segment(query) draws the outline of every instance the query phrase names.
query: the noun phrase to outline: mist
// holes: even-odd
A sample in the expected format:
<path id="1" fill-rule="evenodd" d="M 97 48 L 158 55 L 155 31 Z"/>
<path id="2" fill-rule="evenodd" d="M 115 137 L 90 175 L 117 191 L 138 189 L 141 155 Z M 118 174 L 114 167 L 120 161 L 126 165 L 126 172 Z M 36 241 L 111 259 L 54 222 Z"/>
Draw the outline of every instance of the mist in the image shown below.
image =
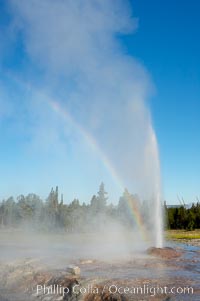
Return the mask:
<path id="1" fill-rule="evenodd" d="M 132 17 L 132 11 L 128 1 L 84 1 L 54 1 L 22 1 L 10 1 L 14 21 L 15 29 L 21 37 L 24 51 L 28 58 L 28 62 L 25 66 L 29 76 L 28 80 L 43 89 L 59 102 L 63 110 L 67 109 L 73 117 L 97 142 L 99 146 L 113 166 L 124 187 L 148 197 L 154 195 L 154 165 L 150 162 L 154 161 L 151 144 L 152 127 L 148 101 L 152 91 L 152 84 L 147 70 L 131 56 L 127 55 L 120 43 L 120 38 L 125 34 L 132 34 L 137 28 L 138 20 Z M 42 115 L 44 121 L 36 129 L 36 135 L 41 136 L 40 131 L 44 130 L 40 143 L 44 137 L 48 138 L 48 128 L 46 124 L 53 118 L 46 109 L 34 99 L 31 104 L 31 109 L 35 109 L 36 114 Z M 73 140 L 69 129 L 67 140 Z M 38 79 L 34 72 L 39 74 Z"/>
<path id="2" fill-rule="evenodd" d="M 14 36 L 12 43 L 20 42 L 24 59 L 21 63 L 23 72 L 17 71 L 16 78 L 21 90 L 25 90 L 22 105 L 27 114 L 24 124 L 26 134 L 30 138 L 25 146 L 28 150 L 28 154 L 44 152 L 45 160 L 36 164 L 37 173 L 42 175 L 44 182 L 37 183 L 32 175 L 29 180 L 34 186 L 47 185 L 48 180 L 53 187 L 52 179 L 49 175 L 52 167 L 50 159 L 56 157 L 57 166 L 54 170 L 55 175 L 69 180 L 70 174 L 66 167 L 70 164 L 70 153 L 75 154 L 76 164 L 75 169 L 84 179 L 88 177 L 91 181 L 85 182 L 89 188 L 92 182 L 93 174 L 109 176 L 113 181 L 113 175 L 108 175 L 110 169 L 102 172 L 101 161 L 108 162 L 117 181 L 112 187 L 120 190 L 126 187 L 133 193 L 138 193 L 142 199 L 152 200 L 159 195 L 159 203 L 161 194 L 160 185 L 160 170 L 158 149 L 148 102 L 154 90 L 150 75 L 143 65 L 132 56 L 128 54 L 121 41 L 125 35 L 132 35 L 139 27 L 139 20 L 133 16 L 132 8 L 129 2 L 120 0 L 98 1 L 29 0 L 10 0 L 8 8 L 11 15 L 10 30 Z M 70 113 L 70 119 L 49 109 L 49 99 L 53 100 L 59 107 L 61 111 Z M 119 242 L 124 235 L 121 227 L 114 220 L 110 225 L 106 224 L 105 229 L 117 230 Z M 87 133 L 94 140 L 95 148 L 88 144 L 83 133 Z M 24 115 L 24 110 L 19 108 L 20 113 L 17 120 L 21 133 L 22 127 L 20 117 Z M 72 186 L 79 190 L 80 178 L 76 183 L 72 182 Z M 156 215 L 158 218 L 162 211 L 157 210 Z M 115 246 L 120 245 L 114 238 Z"/>

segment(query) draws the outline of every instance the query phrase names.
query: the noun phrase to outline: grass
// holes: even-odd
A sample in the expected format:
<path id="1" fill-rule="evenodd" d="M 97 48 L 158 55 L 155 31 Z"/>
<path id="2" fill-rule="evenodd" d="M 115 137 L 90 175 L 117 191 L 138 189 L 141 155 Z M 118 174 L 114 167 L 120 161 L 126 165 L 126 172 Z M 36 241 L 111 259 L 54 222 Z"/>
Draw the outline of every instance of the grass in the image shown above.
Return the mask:
<path id="1" fill-rule="evenodd" d="M 165 235 L 166 239 L 170 239 L 179 240 L 183 239 L 188 240 L 196 239 L 200 239 L 200 229 L 198 229 L 193 231 L 179 230 L 169 230 L 165 231 Z"/>

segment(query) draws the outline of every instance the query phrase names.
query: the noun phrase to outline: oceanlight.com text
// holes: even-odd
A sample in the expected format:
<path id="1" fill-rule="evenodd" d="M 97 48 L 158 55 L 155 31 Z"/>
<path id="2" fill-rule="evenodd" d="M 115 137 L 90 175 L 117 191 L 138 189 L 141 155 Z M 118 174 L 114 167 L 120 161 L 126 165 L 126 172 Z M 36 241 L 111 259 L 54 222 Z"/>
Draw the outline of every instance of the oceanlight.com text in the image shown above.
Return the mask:
<path id="1" fill-rule="evenodd" d="M 108 291 L 109 293 L 116 294 L 116 293 L 120 294 L 124 294 L 143 295 L 148 295 L 153 296 L 161 294 L 170 294 L 174 295 L 179 294 L 189 295 L 194 293 L 194 291 L 193 287 L 189 287 L 187 286 L 183 287 L 179 287 L 157 286 L 152 286 L 145 284 L 142 286 L 135 286 L 131 287 L 125 286 L 118 286 L 114 284 L 106 287 L 108 288 L 104 287 L 104 291 Z"/>

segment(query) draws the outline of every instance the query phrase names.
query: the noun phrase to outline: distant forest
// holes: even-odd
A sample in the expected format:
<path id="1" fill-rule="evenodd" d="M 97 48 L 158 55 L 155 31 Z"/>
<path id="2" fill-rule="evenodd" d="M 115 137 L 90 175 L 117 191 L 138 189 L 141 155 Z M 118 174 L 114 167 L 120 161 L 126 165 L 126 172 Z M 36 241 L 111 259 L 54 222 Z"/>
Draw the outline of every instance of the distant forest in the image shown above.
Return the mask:
<path id="1" fill-rule="evenodd" d="M 140 215 L 140 218 L 148 230 L 152 225 L 152 210 L 153 202 L 149 201 L 143 201 L 136 195 L 130 194 L 125 188 L 123 195 L 119 198 L 118 205 L 108 204 L 108 195 L 103 184 L 102 182 L 96 195 L 93 195 L 89 203 L 80 203 L 78 199 L 74 199 L 71 203 L 65 205 L 62 194 L 59 198 L 59 191 L 57 186 L 54 191 L 53 187 L 46 200 L 42 200 L 38 195 L 31 193 L 26 196 L 21 195 L 16 198 L 10 197 L 6 200 L 0 201 L 0 228 L 21 228 L 42 231 L 52 231 L 81 232 L 96 231 L 100 230 L 102 224 L 105 228 L 107 221 L 115 221 L 126 227 L 131 229 L 137 226 L 133 217 L 133 211 Z M 166 219 L 166 227 L 169 229 L 182 229 L 193 230 L 200 227 L 200 202 L 192 205 L 190 209 L 186 209 L 185 206 L 174 208 L 167 208 L 166 204 L 162 205 Z"/>
<path id="2" fill-rule="evenodd" d="M 183 205 L 171 208 L 167 208 L 165 205 L 166 225 L 169 230 L 170 229 L 180 229 L 191 230 L 200 229 L 200 204 L 198 201 L 197 203 L 193 203 L 191 207 L 187 208 Z"/>

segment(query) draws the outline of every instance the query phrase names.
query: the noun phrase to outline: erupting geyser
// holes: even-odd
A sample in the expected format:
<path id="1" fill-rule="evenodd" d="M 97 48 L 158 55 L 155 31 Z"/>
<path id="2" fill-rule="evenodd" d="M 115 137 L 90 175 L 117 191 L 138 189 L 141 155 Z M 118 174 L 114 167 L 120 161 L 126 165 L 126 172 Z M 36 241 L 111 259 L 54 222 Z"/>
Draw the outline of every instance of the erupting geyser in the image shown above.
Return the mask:
<path id="1" fill-rule="evenodd" d="M 156 248 L 162 248 L 163 246 L 163 219 L 162 206 L 159 192 L 156 197 L 155 206 L 156 204 L 155 211 L 155 233 L 156 231 L 155 244 Z"/>
<path id="2" fill-rule="evenodd" d="M 155 213 L 153 215 L 154 221 L 154 235 L 155 239 L 154 246 L 157 248 L 162 248 L 163 246 L 163 212 L 161 198 L 161 191 L 160 170 L 160 164 L 158 148 L 157 141 L 153 128 L 151 126 L 150 131 L 150 137 L 151 137 L 149 142 L 151 147 L 149 147 L 149 156 L 148 160 L 153 160 L 153 164 L 154 170 L 152 173 L 153 177 L 154 195 L 154 212 L 153 210 L 151 211 Z"/>
<path id="3" fill-rule="evenodd" d="M 162 213 L 160 181 L 160 170 L 158 148 L 147 101 L 152 91 L 152 84 L 147 70 L 132 55 L 128 55 L 121 44 L 123 34 L 132 34 L 139 24 L 134 17 L 128 1 L 123 0 L 109 1 L 66 1 L 36 0 L 24 1 L 11 1 L 12 11 L 14 15 L 14 24 L 18 24 L 16 31 L 16 41 L 20 36 L 20 46 L 22 38 L 28 65 L 27 69 L 35 67 L 33 74 L 37 74 L 36 78 L 30 78 L 29 82 L 41 87 L 44 93 L 35 93 L 30 84 L 28 90 L 30 95 L 25 102 L 27 120 L 30 120 L 30 125 L 26 124 L 27 134 L 32 149 L 39 153 L 44 149 L 45 158 L 51 158 L 43 168 L 48 175 L 52 175 L 50 182 L 55 180 L 52 170 L 63 170 L 56 174 L 56 181 L 66 187 L 66 179 L 70 179 L 70 183 L 81 183 L 76 191 L 84 201 L 84 193 L 93 190 L 90 180 L 83 183 L 81 177 L 85 179 L 93 179 L 93 184 L 100 181 L 99 176 L 109 183 L 111 191 L 122 193 L 125 186 L 133 193 L 138 193 L 142 200 L 153 200 L 148 207 L 148 225 L 151 225 L 150 235 L 153 239 L 153 245 L 157 247 L 163 247 L 162 228 Z M 142 219 L 137 219 L 137 206 L 131 206 L 132 214 L 140 229 L 142 225 Z M 59 114 L 59 118 L 54 117 L 54 113 Z M 25 99 L 23 94 L 19 99 Z M 41 155 L 40 161 L 45 161 Z M 136 245 L 140 245 L 138 238 Z M 116 196 L 112 199 L 117 202 Z M 53 112 L 48 110 L 53 107 Z M 45 97 L 44 94 L 52 95 Z M 141 246 L 143 239 L 141 235 Z"/>

